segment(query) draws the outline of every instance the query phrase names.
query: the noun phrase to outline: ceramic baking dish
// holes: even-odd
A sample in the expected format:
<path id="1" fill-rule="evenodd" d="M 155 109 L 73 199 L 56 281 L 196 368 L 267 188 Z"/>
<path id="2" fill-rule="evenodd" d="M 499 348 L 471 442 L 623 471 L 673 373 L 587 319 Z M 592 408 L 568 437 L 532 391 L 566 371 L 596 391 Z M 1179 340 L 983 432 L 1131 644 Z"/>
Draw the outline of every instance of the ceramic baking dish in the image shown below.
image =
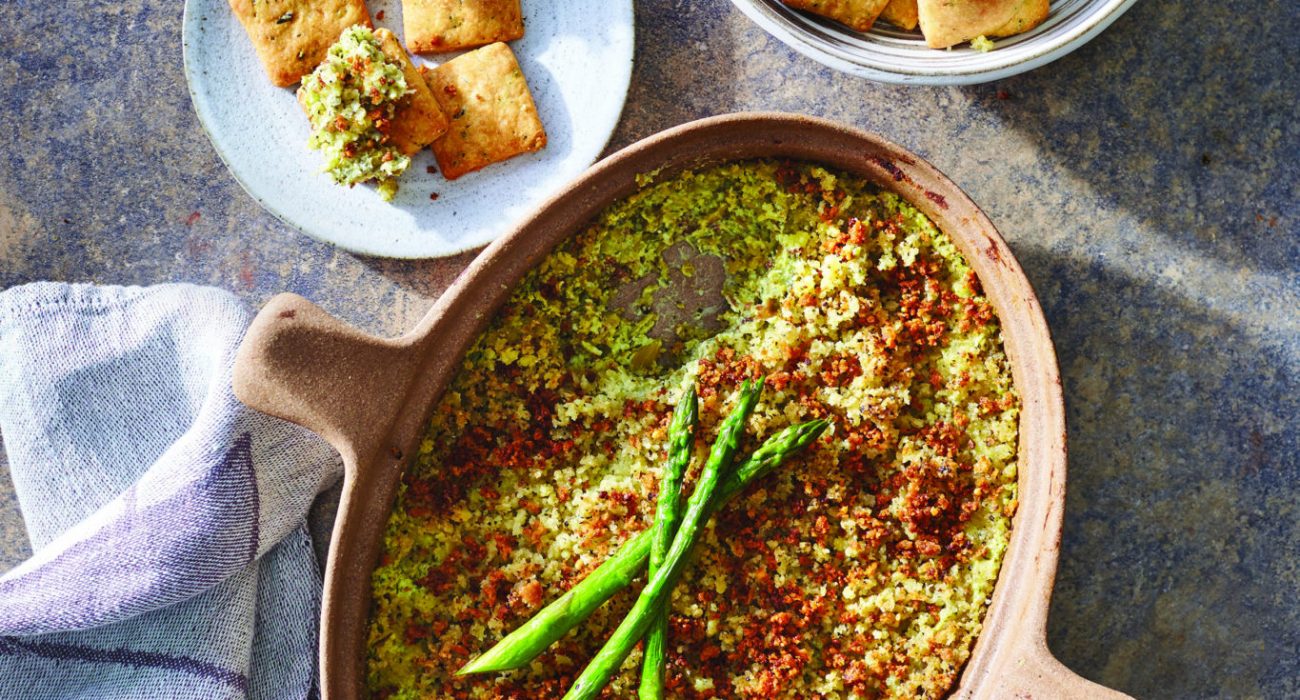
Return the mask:
<path id="1" fill-rule="evenodd" d="M 870 180 L 910 200 L 952 238 L 975 269 L 1002 322 L 1005 346 L 1022 401 L 1019 453 L 1019 504 L 1008 549 L 982 631 L 953 696 L 960 698 L 1100 698 L 1124 696 L 1077 677 L 1052 657 L 1045 644 L 1045 624 L 1058 554 L 1066 479 L 1066 444 L 1062 394 L 1055 354 L 1044 317 L 1030 284 L 992 223 L 958 187 L 919 157 L 875 135 L 809 117 L 778 114 L 733 114 L 690 123 L 645 139 L 601 161 L 515 229 L 484 250 L 411 331 L 397 339 L 374 338 L 344 324 L 297 295 L 278 295 L 259 313 L 238 353 L 234 377 L 236 395 L 250 406 L 313 429 L 338 449 L 345 463 L 343 492 L 326 565 L 320 656 L 323 695 L 326 700 L 348 700 L 364 696 L 370 576 L 380 554 L 383 533 L 403 467 L 423 433 L 432 408 L 470 344 L 517 281 L 555 246 L 612 202 L 636 190 L 636 175 L 658 170 L 664 177 L 684 168 L 746 158 L 773 157 L 817 162 Z"/>

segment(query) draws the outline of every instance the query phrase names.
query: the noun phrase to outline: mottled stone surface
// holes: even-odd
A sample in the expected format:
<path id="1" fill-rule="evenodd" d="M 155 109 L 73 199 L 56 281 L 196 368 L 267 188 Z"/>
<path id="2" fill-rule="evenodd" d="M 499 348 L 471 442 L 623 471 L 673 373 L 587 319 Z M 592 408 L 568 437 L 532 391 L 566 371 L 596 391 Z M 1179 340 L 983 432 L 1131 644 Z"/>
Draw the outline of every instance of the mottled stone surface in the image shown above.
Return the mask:
<path id="1" fill-rule="evenodd" d="M 1300 99 L 1300 12 L 1287 0 L 1139 4 L 1092 44 L 1049 67 L 995 84 L 963 88 L 892 88 L 833 73 L 766 36 L 724 1 L 638 3 L 638 57 L 626 112 L 611 149 L 696 117 L 738 110 L 776 109 L 821 115 L 878 131 L 927 157 L 964 187 L 1001 228 L 1040 294 L 1058 345 L 1067 396 L 1072 461 L 1063 549 L 1050 626 L 1051 648 L 1080 673 L 1142 697 L 1300 697 L 1300 464 L 1296 424 L 1300 409 L 1300 134 L 1294 112 Z M 260 209 L 230 177 L 196 122 L 184 84 L 179 46 L 181 3 L 98 1 L 64 4 L 0 3 L 0 103 L 7 137 L 0 155 L 0 288 L 42 278 L 124 284 L 188 281 L 231 288 L 254 304 L 290 289 L 372 332 L 395 334 L 413 323 L 473 256 L 421 263 L 362 259 L 302 237 Z M 0 458 L 0 569 L 21 560 L 27 547 L 4 466 Z"/>

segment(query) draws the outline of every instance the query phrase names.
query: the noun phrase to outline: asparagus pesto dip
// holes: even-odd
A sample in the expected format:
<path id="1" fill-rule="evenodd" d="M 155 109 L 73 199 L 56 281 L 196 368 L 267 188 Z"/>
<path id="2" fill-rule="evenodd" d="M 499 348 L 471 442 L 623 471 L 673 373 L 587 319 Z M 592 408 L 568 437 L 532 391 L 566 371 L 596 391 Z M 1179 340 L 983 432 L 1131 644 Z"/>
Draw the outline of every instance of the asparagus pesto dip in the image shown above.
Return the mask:
<path id="1" fill-rule="evenodd" d="M 1003 557 L 1016 504 L 1016 446 L 1019 408 L 995 315 L 970 267 L 950 240 L 910 204 L 861 180 L 808 164 L 747 160 L 644 183 L 559 247 L 525 277 L 468 352 L 435 412 L 418 454 L 403 477 L 374 580 L 367 683 L 374 698 L 560 698 L 627 612 L 640 584 L 625 589 L 526 667 L 501 674 L 456 676 L 454 672 L 567 590 L 653 521 L 672 411 L 689 383 L 699 391 L 699 423 L 686 493 L 743 380 L 765 377 L 766 388 L 748 422 L 741 455 L 785 426 L 826 417 L 834 426 L 807 449 L 739 494 L 707 523 L 671 600 L 666 647 L 666 695 L 677 698 L 936 698 L 950 691 L 977 635 Z M 602 697 L 633 697 L 639 676 L 639 646 Z"/>
<path id="2" fill-rule="evenodd" d="M 337 184 L 353 185 L 376 180 L 381 197 L 386 201 L 391 200 L 397 191 L 397 178 L 409 167 L 410 159 L 389 142 L 388 130 L 397 104 L 409 92 L 402 66 L 386 57 L 377 38 L 368 27 L 358 25 L 345 29 L 337 42 L 329 48 L 326 59 L 304 79 L 297 95 L 308 115 L 312 130 L 308 143 L 309 147 L 323 152 L 326 158 L 325 170 Z"/>

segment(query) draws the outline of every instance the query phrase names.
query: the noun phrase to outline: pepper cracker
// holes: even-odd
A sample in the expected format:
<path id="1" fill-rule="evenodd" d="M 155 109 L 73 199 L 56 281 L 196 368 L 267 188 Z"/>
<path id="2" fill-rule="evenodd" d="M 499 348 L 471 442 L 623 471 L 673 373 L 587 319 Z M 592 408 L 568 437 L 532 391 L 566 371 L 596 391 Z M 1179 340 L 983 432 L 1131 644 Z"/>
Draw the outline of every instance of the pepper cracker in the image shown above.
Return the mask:
<path id="1" fill-rule="evenodd" d="M 863 32 L 868 31 L 891 0 L 782 0 L 786 5 L 837 21 L 857 31 Z"/>
<path id="2" fill-rule="evenodd" d="M 1001 37 L 1015 35 L 1029 30 L 1041 24 L 1047 17 L 1050 11 L 1049 0 L 981 0 L 977 2 L 955 3 L 944 0 L 918 0 L 918 15 L 920 27 L 930 48 L 944 48 L 980 37 Z"/>
<path id="3" fill-rule="evenodd" d="M 415 53 L 444 52 L 481 46 L 495 42 L 511 41 L 523 37 L 524 29 L 520 0 L 403 0 L 404 37 L 410 49 Z"/>
<path id="4" fill-rule="evenodd" d="M 245 29 L 272 83 L 281 87 L 293 85 L 323 61 L 330 46 L 337 41 L 344 29 L 356 24 L 371 26 L 370 15 L 363 0 L 229 0 L 232 10 Z"/>
<path id="5" fill-rule="evenodd" d="M 424 73 L 428 85 L 451 123 L 447 133 L 431 145 L 442 174 L 449 180 L 517 155 L 538 150 L 546 146 L 546 134 L 522 72 L 510 48 L 505 43 L 495 43 L 465 54 Z"/>
<path id="6" fill-rule="evenodd" d="M 405 50 L 392 32 L 383 27 L 374 31 L 384 55 L 401 66 L 410 93 L 396 107 L 389 131 L 390 142 L 404 155 L 411 155 L 431 144 L 449 129 L 449 120 L 440 107 L 419 70 L 414 66 Z"/>

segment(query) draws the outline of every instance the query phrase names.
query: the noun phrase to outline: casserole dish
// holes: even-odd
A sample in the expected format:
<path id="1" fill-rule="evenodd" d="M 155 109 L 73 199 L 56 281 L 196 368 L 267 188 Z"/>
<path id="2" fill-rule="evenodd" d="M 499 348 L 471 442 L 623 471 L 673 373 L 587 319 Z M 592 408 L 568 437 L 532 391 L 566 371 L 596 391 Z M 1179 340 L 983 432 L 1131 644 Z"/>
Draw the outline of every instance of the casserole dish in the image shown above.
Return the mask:
<path id="1" fill-rule="evenodd" d="M 1002 323 L 1004 345 L 1021 402 L 1018 460 L 1020 501 L 1005 559 L 977 643 L 952 695 L 961 698 L 1088 698 L 1123 697 L 1072 674 L 1049 654 L 1045 641 L 1045 624 L 1058 551 L 1064 496 L 1066 459 L 1063 404 L 1056 360 L 1045 320 L 1029 282 L 989 220 L 953 183 L 914 155 L 874 135 L 809 117 L 775 114 L 736 114 L 701 120 L 653 136 L 603 160 L 479 256 L 411 331 L 396 339 L 373 338 L 343 324 L 297 295 L 278 295 L 259 313 L 238 353 L 234 378 L 236 395 L 251 407 L 299 423 L 319 433 L 341 452 L 345 466 L 343 492 L 327 561 L 321 631 L 322 692 L 330 700 L 363 696 L 371 578 L 403 467 L 424 433 L 435 402 L 460 364 L 464 353 L 520 278 L 553 248 L 610 204 L 637 189 L 637 176 L 653 172 L 666 176 L 687 168 L 749 158 L 778 158 L 816 162 L 866 179 L 911 201 L 952 239 L 975 270 Z"/>

